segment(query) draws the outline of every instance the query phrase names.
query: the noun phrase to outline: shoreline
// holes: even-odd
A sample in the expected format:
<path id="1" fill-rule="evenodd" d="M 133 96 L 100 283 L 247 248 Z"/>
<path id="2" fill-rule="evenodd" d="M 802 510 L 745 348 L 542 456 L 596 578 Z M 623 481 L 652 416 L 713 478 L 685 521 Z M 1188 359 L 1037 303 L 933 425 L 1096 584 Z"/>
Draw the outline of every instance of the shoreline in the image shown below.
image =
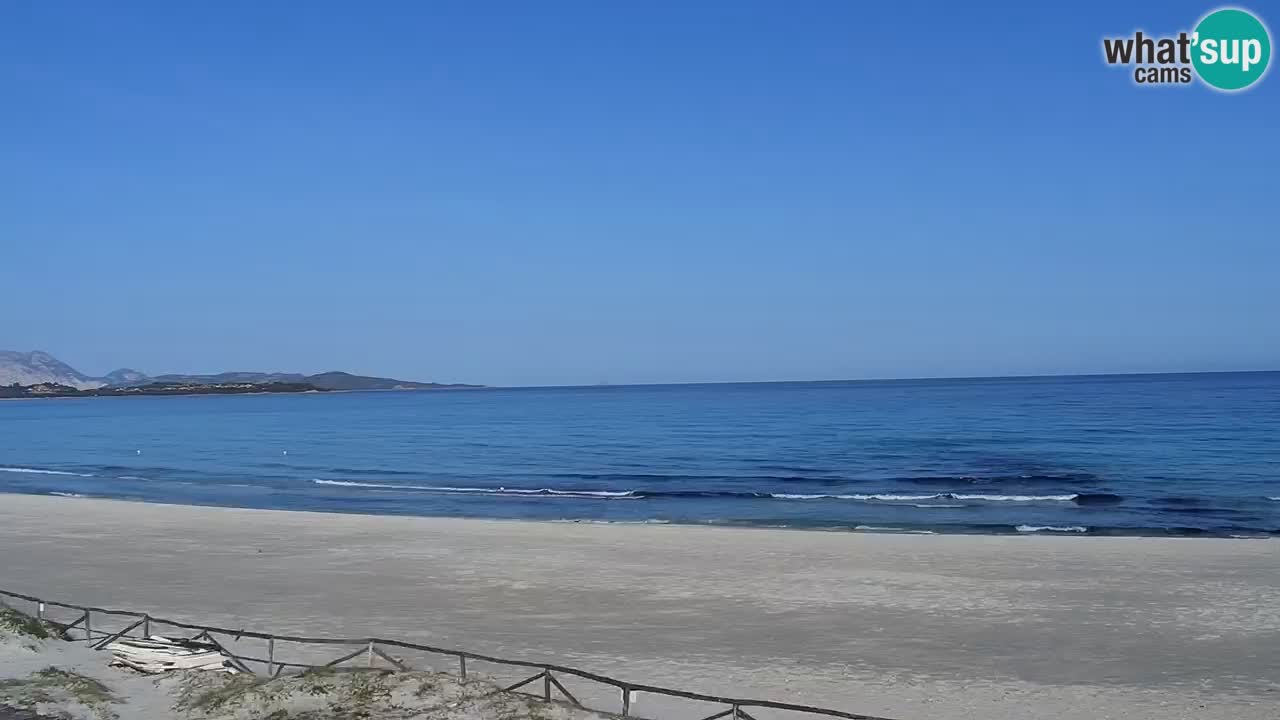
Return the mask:
<path id="1" fill-rule="evenodd" d="M 1221 534 L 1205 532 L 1157 532 L 1160 528 L 1134 528 L 1130 533 L 1128 529 L 1084 525 L 1040 526 L 987 523 L 950 527 L 963 529 L 948 530 L 945 525 L 896 527 L 859 524 L 851 526 L 824 524 L 770 524 L 747 521 L 691 521 L 656 518 L 615 520 L 591 518 L 533 518 L 364 512 L 340 509 L 277 508 L 211 503 L 177 503 L 142 499 L 120 498 L 71 492 L 51 491 L 28 492 L 0 490 L 0 496 L 46 497 L 162 506 L 293 513 L 381 518 L 418 518 L 426 520 L 457 520 L 565 525 L 634 526 L 752 530 L 769 530 L 826 534 L 959 537 L 1048 537 L 1077 539 L 1130 538 L 1181 540 L 1236 540 L 1241 541 L 1280 540 L 1280 530 L 1250 534 Z"/>
<path id="2" fill-rule="evenodd" d="M 982 716 L 1005 720 L 1025 717 L 1259 720 L 1272 717 L 1280 683 L 1268 669 L 1280 666 L 1280 564 L 1273 544 L 1224 539 L 1130 537 L 978 536 L 779 531 L 769 528 L 540 522 L 307 512 L 154 504 L 102 499 L 0 494 L 0 586 L 6 590 L 217 625 L 323 636 L 402 636 L 432 645 L 595 669 L 606 675 L 712 694 L 794 701 L 889 717 L 947 720 Z M 643 698 L 636 712 L 658 711 Z"/>

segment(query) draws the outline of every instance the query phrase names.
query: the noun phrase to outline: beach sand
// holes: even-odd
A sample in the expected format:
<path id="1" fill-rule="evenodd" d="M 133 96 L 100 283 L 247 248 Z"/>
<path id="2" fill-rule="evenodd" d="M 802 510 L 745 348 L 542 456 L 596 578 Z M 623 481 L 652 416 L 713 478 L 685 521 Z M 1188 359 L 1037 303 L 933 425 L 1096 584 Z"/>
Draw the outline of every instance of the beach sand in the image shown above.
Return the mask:
<path id="1" fill-rule="evenodd" d="M 1274 719 L 1280 716 L 1280 543 L 1272 540 L 884 535 L 702 527 L 542 523 L 326 514 L 154 505 L 101 500 L 0 495 L 0 588 L 61 600 L 150 611 L 154 615 L 234 627 L 318 635 L 398 637 L 503 656 L 560 663 L 631 680 L 718 694 L 801 702 L 908 720 L 976 718 Z M 659 702 L 641 697 L 635 709 L 642 715 L 666 714 Z"/>

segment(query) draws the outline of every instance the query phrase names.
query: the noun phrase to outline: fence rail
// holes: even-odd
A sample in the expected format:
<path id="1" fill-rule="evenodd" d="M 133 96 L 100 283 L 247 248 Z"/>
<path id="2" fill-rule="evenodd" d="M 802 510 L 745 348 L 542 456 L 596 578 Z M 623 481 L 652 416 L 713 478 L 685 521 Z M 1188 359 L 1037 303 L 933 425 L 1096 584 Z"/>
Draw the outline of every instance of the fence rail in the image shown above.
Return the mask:
<path id="1" fill-rule="evenodd" d="M 621 716 L 631 717 L 631 703 L 637 692 L 710 703 L 729 707 L 700 720 L 757 720 L 743 708 L 760 708 L 857 720 L 892 720 L 887 718 L 787 702 L 724 697 L 622 680 L 568 666 L 497 657 L 468 651 L 384 638 L 327 638 L 286 635 L 197 624 L 156 617 L 147 613 L 54 601 L 0 589 L 0 596 L 35 603 L 34 617 L 47 621 L 46 607 L 56 607 L 80 612 L 79 618 L 69 623 L 55 623 L 65 631 L 82 630 L 90 647 L 100 649 L 136 630 L 139 637 L 148 637 L 154 624 L 199 632 L 191 639 L 206 641 L 216 646 L 238 670 L 250 674 L 277 677 L 287 668 L 312 669 L 330 668 L 365 657 L 366 668 L 376 668 L 375 660 L 380 659 L 397 670 L 405 671 L 411 669 L 403 661 L 388 654 L 383 648 L 400 648 L 457 658 L 461 680 L 468 678 L 467 660 L 486 662 L 504 666 L 538 670 L 537 674 L 504 688 L 504 692 L 513 692 L 542 680 L 541 694 L 528 693 L 549 702 L 555 700 L 553 690 L 574 706 L 606 712 L 614 711 L 587 707 L 565 688 L 555 674 L 568 675 L 610 686 L 620 691 Z M 321 665 L 280 661 L 275 656 L 276 642 L 288 642 L 306 645 L 335 645 L 358 646 L 355 650 Z M 237 655 L 214 638 L 212 634 L 266 640 L 265 658 Z M 134 618 L 133 622 L 122 629 L 111 632 L 93 628 L 94 613 L 101 615 Z M 266 673 L 255 673 L 249 663 L 265 666 Z"/>

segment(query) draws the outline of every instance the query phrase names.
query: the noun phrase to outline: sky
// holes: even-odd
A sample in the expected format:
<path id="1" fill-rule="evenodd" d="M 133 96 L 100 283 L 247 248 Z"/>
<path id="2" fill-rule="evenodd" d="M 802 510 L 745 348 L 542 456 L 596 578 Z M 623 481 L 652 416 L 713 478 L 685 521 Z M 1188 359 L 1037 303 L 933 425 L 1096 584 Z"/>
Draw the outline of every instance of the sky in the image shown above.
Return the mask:
<path id="1" fill-rule="evenodd" d="M 0 2 L 0 349 L 46 350 L 91 375 L 126 366 L 152 373 L 339 369 L 419 380 L 514 385 L 831 379 L 1280 368 L 1280 196 L 1274 180 L 1280 155 L 1280 79 L 1274 70 L 1249 92 L 1226 95 L 1202 87 L 1135 87 L 1128 70 L 1103 64 L 1101 37 L 1189 30 L 1214 4 L 1116 1 L 1067 3 L 639 2 L 75 2 Z M 1280 2 L 1246 4 L 1277 32 Z"/>

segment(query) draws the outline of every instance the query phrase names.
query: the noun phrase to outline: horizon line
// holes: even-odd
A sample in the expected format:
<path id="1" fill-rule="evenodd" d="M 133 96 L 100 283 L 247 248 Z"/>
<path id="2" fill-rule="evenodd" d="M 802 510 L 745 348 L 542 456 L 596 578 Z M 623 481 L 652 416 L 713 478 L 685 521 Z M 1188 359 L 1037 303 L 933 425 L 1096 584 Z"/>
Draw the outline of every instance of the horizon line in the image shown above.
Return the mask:
<path id="1" fill-rule="evenodd" d="M 1022 380 L 1068 378 L 1088 378 L 1205 375 L 1251 374 L 1280 373 L 1280 368 L 1267 369 L 1227 370 L 1159 371 L 1027 374 L 1005 375 L 920 376 L 900 377 L 844 378 L 809 380 L 729 380 L 613 383 L 526 385 L 493 385 L 479 384 L 476 389 L 515 389 L 604 388 L 719 385 L 790 384 L 815 383 L 869 383 L 978 380 Z"/>

